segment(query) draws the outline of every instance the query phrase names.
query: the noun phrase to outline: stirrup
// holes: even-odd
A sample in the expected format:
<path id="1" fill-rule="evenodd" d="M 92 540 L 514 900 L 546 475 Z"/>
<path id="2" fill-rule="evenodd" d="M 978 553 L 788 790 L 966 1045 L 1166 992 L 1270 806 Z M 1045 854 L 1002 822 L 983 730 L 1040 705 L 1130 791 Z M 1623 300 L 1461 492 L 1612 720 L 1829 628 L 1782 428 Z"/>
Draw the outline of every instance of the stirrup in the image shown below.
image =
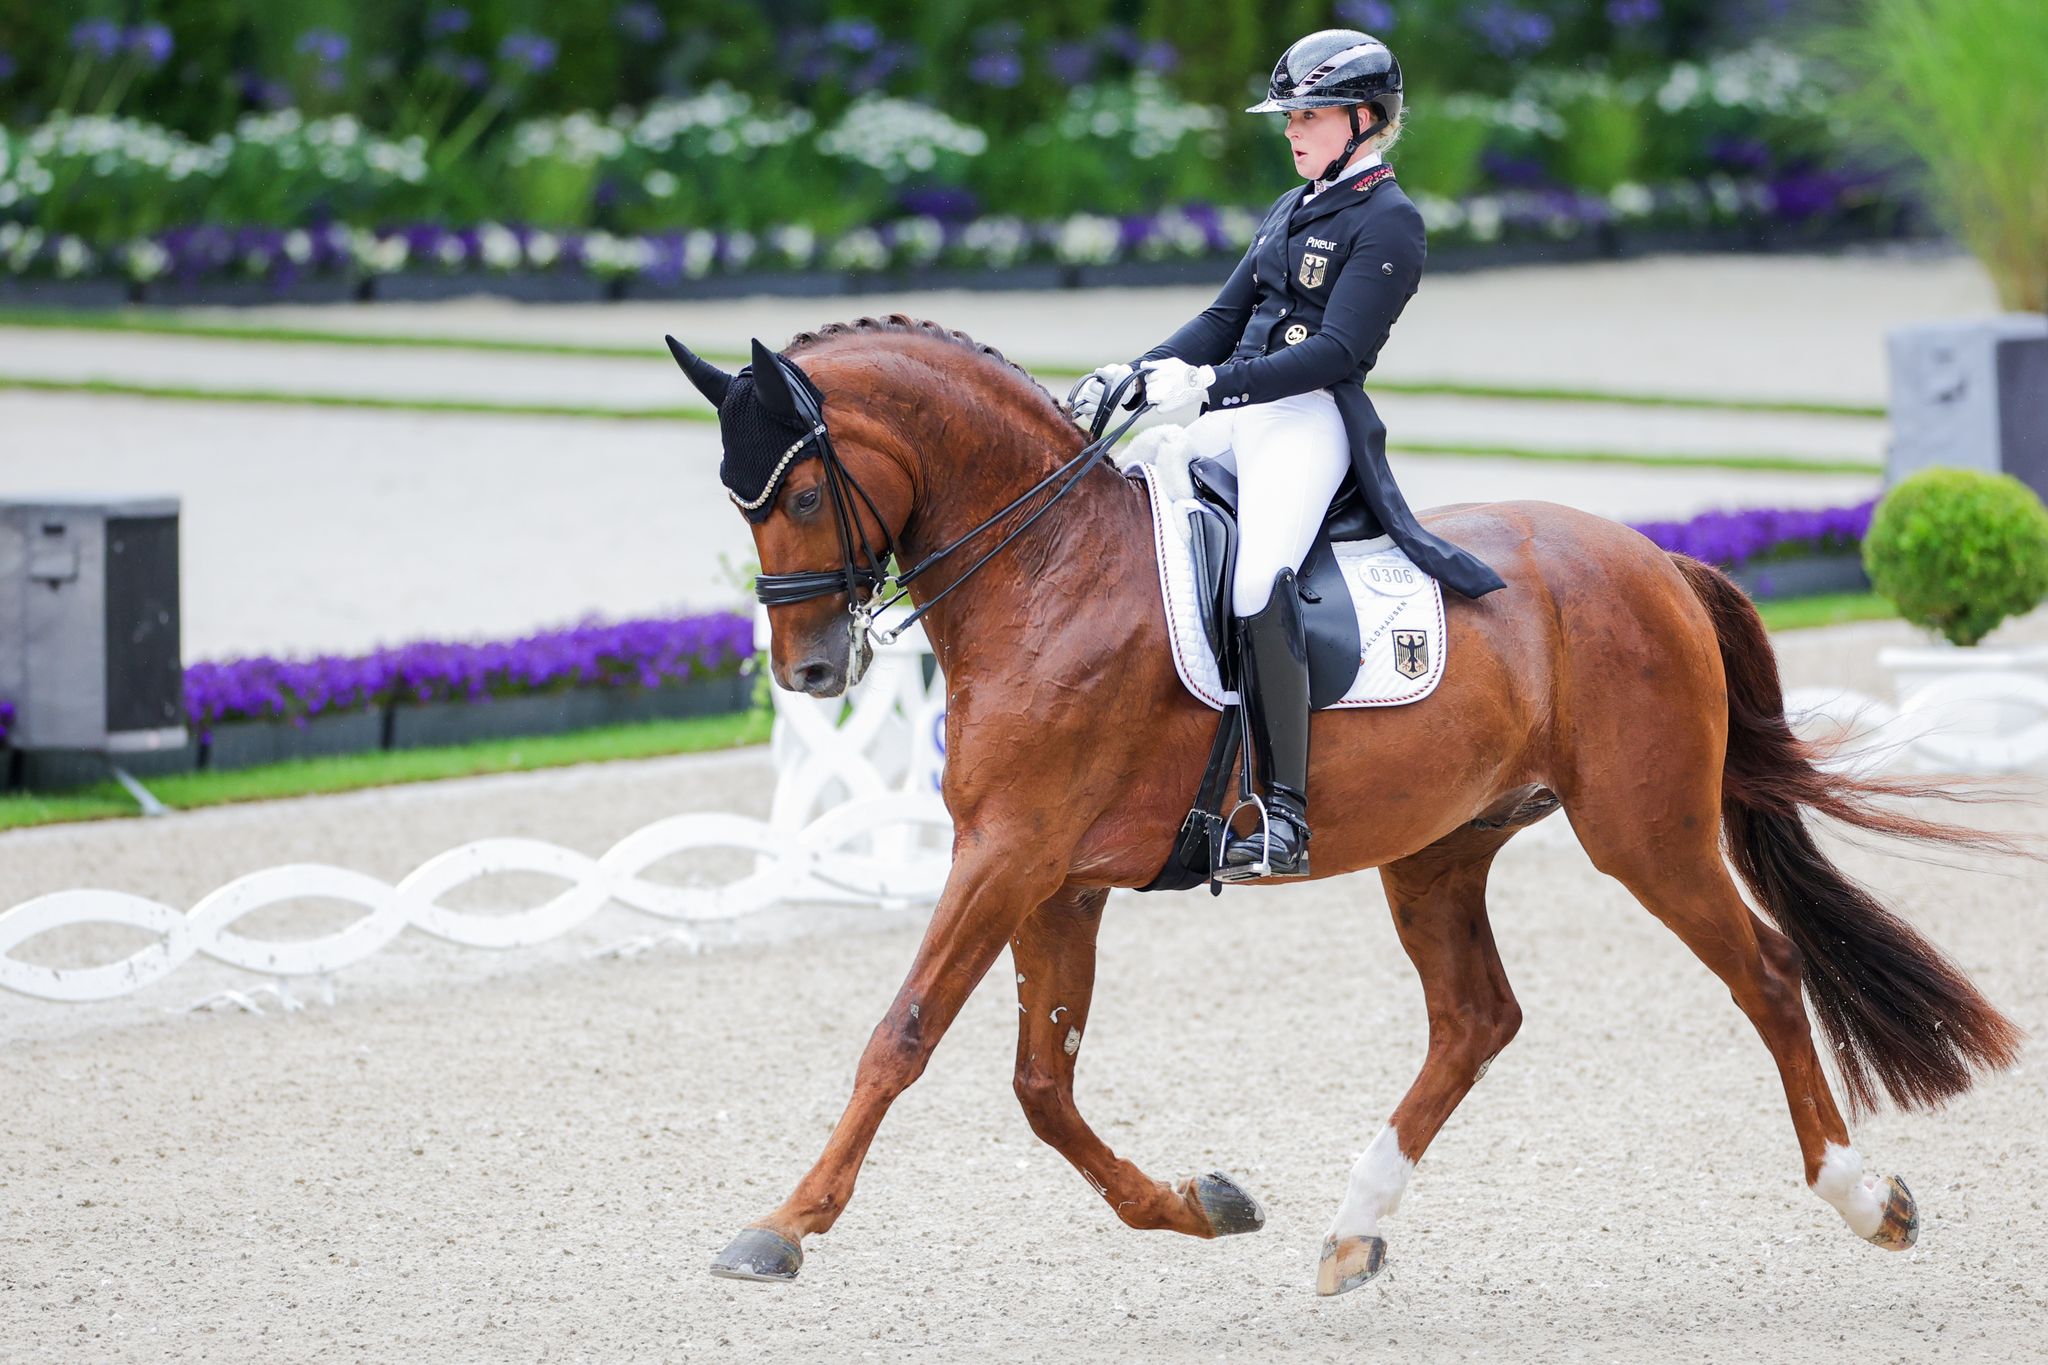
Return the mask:
<path id="1" fill-rule="evenodd" d="M 1253 792 L 1237 803 L 1226 816 L 1221 828 L 1224 841 L 1215 858 L 1211 879 L 1222 884 L 1257 880 L 1273 876 L 1296 877 L 1309 875 L 1307 852 L 1309 832 L 1304 821 L 1298 824 L 1290 817 L 1286 817 L 1300 834 L 1300 845 L 1296 865 L 1292 870 L 1276 873 L 1273 866 L 1274 843 L 1271 814 L 1265 801 Z M 1236 838 L 1228 835 L 1237 814 L 1248 806 L 1254 807 L 1260 813 L 1258 834 Z M 1261 856 L 1255 862 L 1234 864 L 1225 861 L 1230 847 L 1255 840 L 1259 843 Z"/>

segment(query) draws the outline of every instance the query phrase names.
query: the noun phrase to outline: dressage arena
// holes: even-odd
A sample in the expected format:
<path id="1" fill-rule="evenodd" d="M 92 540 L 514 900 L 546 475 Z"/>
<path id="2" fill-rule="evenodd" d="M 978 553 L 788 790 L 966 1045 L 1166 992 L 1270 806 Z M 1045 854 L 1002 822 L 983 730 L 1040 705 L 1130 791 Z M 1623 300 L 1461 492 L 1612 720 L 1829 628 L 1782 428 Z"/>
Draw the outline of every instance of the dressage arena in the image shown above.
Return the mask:
<path id="1" fill-rule="evenodd" d="M 290 1012 L 190 1005 L 265 980 L 202 958 L 118 1001 L 74 1007 L 0 993 L 0 1361 L 1210 1360 L 1815 1361 L 2048 1359 L 2048 1104 L 2035 1051 L 1943 1112 L 1851 1121 L 1870 1169 L 1908 1181 L 1923 1219 L 1917 1248 L 1894 1256 L 1861 1242 L 1806 1186 L 1777 1074 L 1762 1043 L 1707 969 L 1582 855 L 1557 816 L 1511 842 L 1491 877 L 1492 924 L 1526 1023 L 1430 1148 L 1386 1233 L 1387 1270 L 1353 1294 L 1316 1297 L 1316 1254 L 1353 1162 L 1416 1074 L 1427 1038 L 1421 993 L 1371 873 L 1303 886 L 1112 899 L 1079 1072 L 1078 1105 L 1106 1142 L 1162 1180 L 1224 1170 L 1266 1204 L 1262 1231 L 1211 1243 L 1129 1230 L 1028 1126 L 1011 1090 L 1017 1006 L 1001 959 L 880 1132 L 848 1210 L 787 1287 L 711 1279 L 709 1260 L 791 1190 L 842 1110 L 860 1052 L 912 960 L 922 911 L 781 909 L 708 934 L 701 951 L 646 940 L 661 924 L 617 906 L 545 945 L 495 954 L 408 932 Z M 169 481 L 187 496 L 189 653 L 349 647 L 400 634 L 513 632 L 602 604 L 616 614 L 673 607 L 680 583 L 732 601 L 716 561 L 748 544 L 716 485 L 714 428 L 0 394 L 0 427 L 93 490 Z M 1893 320 L 1989 307 L 1984 284 L 1952 261 L 1820 259 L 1619 264 L 1444 279 L 1403 330 L 1411 377 L 1882 400 L 1881 329 Z M 769 813 L 771 760 L 748 750 L 0 834 L 0 908 L 67 887 L 115 887 L 183 909 L 247 870 L 324 861 L 393 883 L 443 851 L 486 836 L 532 837 L 593 857 L 655 818 L 695 812 Z M 643 369 L 305 349 L 247 354 L 233 341 L 16 338 L 9 366 L 58 378 L 316 385 L 347 392 L 666 403 L 683 387 L 657 346 Z M 1828 851 L 1929 933 L 2036 1042 L 2048 1034 L 2048 873 L 2040 866 L 1831 840 Z M 1877 457 L 1881 421 L 1409 399 L 1400 429 L 1429 437 L 1551 445 Z M 1614 515 L 1675 516 L 1736 501 L 1813 507 L 1866 495 L 1872 475 L 1435 458 L 1403 467 L 1419 505 L 1472 495 L 1550 497 Z M 478 306 L 317 317 L 318 323 L 654 343 L 663 328 L 728 349 L 875 308 L 839 299 L 549 312 Z M 1206 300 L 1159 290 L 1077 317 L 1071 297 L 957 295 L 896 302 L 1032 358 L 1132 351 Z M 1888 693 L 1875 652 L 1915 636 L 1891 622 L 1779 635 L 1786 684 Z M 273 941 L 334 933 L 360 910 L 306 901 L 250 914 L 237 929 Z M 17 955 L 61 966 L 113 961 L 145 940 L 104 928 L 45 935 Z M 457 894 L 463 909 L 525 909 L 561 890 L 553 880 L 510 875 Z M 2021 801 L 1966 811 L 1970 822 L 2048 837 L 2039 786 Z M 0 492 L 42 485 L 42 472 L 0 460 Z M 294 499 L 275 496 L 275 451 L 293 451 Z M 2048 612 L 2001 635 L 2048 642 Z M 481 479 L 496 482 L 490 518 L 472 511 Z M 1777 301 L 1768 328 L 1750 325 L 1754 298 Z"/>
<path id="2" fill-rule="evenodd" d="M 1778 1080 L 1760 1041 L 1703 966 L 1582 856 L 1558 819 L 1510 844 L 1492 878 L 1493 923 L 1527 1023 L 1428 1152 L 1388 1233 L 1388 1270 L 1355 1294 L 1317 1299 L 1314 1257 L 1348 1169 L 1416 1070 L 1426 1039 L 1420 995 L 1371 874 L 1289 888 L 1117 898 L 1109 911 L 1078 1097 L 1111 1145 L 1164 1179 L 1221 1168 L 1267 1203 L 1263 1231 L 1210 1243 L 1128 1230 L 1027 1126 L 1009 1090 L 1016 1009 L 1001 961 L 880 1133 L 850 1209 L 786 1288 L 713 1280 L 704 1267 L 737 1229 L 775 1204 L 816 1154 L 847 1096 L 856 1057 L 910 961 L 919 915 L 844 911 L 800 937 L 785 919 L 707 946 L 594 956 L 649 926 L 619 910 L 546 947 L 493 956 L 412 935 L 340 977 L 336 1001 L 292 1013 L 172 1012 L 247 975 L 200 961 L 125 1001 L 82 1008 L 0 997 L 6 1103 L 0 1127 L 0 1359 L 11 1361 L 305 1360 L 1042 1359 L 2011 1360 L 2048 1358 L 2048 1282 L 2039 1272 L 2048 1114 L 2034 1055 L 1938 1116 L 1888 1114 L 1853 1124 L 1866 1159 L 1910 1182 L 1924 1218 L 1918 1249 L 1891 1256 L 1861 1242 L 1804 1186 Z M 205 812 L 168 822 L 26 831 L 1 840 L 7 897 L 86 883 L 139 887 L 176 904 L 210 890 L 222 868 L 327 859 L 393 880 L 439 850 L 488 832 L 532 835 L 595 854 L 657 810 L 765 810 L 766 759 L 742 752 Z M 2037 1039 L 2048 1030 L 2048 900 L 2039 869 L 1960 856 L 1929 864 L 1837 842 L 1846 869 L 1883 889 Z M 1789 683 L 1836 677 L 1902 628 L 1881 624 L 1780 637 Z M 269 912 L 247 931 L 286 938 L 334 926 L 317 905 Z M 2038 799 L 1974 811 L 1973 820 L 2048 836 L 2048 815 Z M 484 899 L 526 905 L 547 888 L 512 881 Z"/>

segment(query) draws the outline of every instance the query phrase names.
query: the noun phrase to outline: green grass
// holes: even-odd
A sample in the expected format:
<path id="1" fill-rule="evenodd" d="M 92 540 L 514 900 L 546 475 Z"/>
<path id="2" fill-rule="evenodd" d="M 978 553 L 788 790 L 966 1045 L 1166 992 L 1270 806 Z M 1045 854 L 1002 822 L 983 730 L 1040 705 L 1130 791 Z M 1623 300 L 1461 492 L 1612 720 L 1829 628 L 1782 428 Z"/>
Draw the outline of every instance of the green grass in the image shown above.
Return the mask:
<path id="1" fill-rule="evenodd" d="M 442 748 L 358 754 L 303 760 L 228 772 L 200 772 L 162 776 L 144 781 L 149 790 L 174 810 L 355 791 L 363 789 L 499 773 L 533 771 L 570 765 L 712 751 L 768 741 L 771 715 L 759 710 L 736 714 L 689 718 Z M 60 794 L 14 793 L 0 795 L 0 830 L 50 824 L 136 816 L 136 802 L 112 781 Z"/>
<path id="2" fill-rule="evenodd" d="M 204 321 L 175 315 L 130 311 L 102 312 L 0 308 L 0 326 L 28 329 L 83 330 L 210 339 L 375 348 L 411 348 L 668 362 L 652 336 L 647 345 L 560 342 L 507 338 L 379 333 Z M 1425 396 L 1635 406 L 1735 412 L 1880 418 L 1887 414 L 1884 406 L 1783 399 L 1748 399 L 1444 381 L 1380 380 L 1372 382 L 1374 391 Z M 1072 381 L 1091 367 L 1063 361 L 1022 362 L 1027 370 L 1049 381 Z M 750 356 L 706 350 L 703 357 L 723 365 L 745 365 Z"/>
<path id="3" fill-rule="evenodd" d="M 559 417 L 631 421 L 672 421 L 717 422 L 717 413 L 708 407 L 669 407 L 641 408 L 549 403 L 528 403 L 485 400 L 447 400 L 145 384 L 108 380 L 65 380 L 0 374 L 0 390 L 144 398 L 157 400 L 254 404 L 471 415 Z"/>
<path id="4" fill-rule="evenodd" d="M 1774 631 L 1784 631 L 1870 620 L 1898 619 L 1898 611 L 1889 599 L 1874 593 L 1842 593 L 1759 602 L 1757 606 L 1767 628 Z"/>

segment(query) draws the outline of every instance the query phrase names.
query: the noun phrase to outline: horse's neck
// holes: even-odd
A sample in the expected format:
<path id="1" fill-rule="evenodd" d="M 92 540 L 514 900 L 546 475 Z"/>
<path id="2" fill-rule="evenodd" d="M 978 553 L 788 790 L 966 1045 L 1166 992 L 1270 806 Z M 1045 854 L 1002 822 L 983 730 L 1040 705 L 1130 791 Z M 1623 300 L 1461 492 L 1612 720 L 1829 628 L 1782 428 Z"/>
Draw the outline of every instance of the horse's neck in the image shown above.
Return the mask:
<path id="1" fill-rule="evenodd" d="M 1120 600 L 1133 584 L 1150 588 L 1150 540 L 1145 502 L 1113 467 L 1095 457 L 1064 497 L 963 583 L 960 578 L 1056 493 L 1064 478 L 956 549 L 913 590 L 913 601 L 927 602 L 958 582 L 927 618 L 929 634 L 941 660 L 982 649 L 1014 650 L 1048 628 L 1052 614 L 1085 610 L 1121 610 Z M 914 541 L 904 547 L 918 560 L 957 542 L 1073 455 L 1033 462 L 999 448 L 988 450 L 970 473 L 956 465 L 923 472 Z"/>

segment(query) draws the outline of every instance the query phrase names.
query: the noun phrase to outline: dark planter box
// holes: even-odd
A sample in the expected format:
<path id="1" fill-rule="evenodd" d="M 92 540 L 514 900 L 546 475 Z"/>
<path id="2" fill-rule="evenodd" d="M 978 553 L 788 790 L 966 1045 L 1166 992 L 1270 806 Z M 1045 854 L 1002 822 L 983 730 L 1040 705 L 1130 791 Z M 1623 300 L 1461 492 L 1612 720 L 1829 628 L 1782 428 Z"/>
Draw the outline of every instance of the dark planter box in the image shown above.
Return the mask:
<path id="1" fill-rule="evenodd" d="M 374 751 L 383 748 L 383 713 L 378 710 L 328 714 L 308 719 L 303 725 L 287 720 L 250 720 L 225 722 L 215 725 L 203 746 L 199 766 L 206 770 L 227 771 L 298 759 Z"/>
<path id="2" fill-rule="evenodd" d="M 389 747 L 393 749 L 452 746 L 487 740 L 565 733 L 607 726 L 713 714 L 728 714 L 749 708 L 753 687 L 752 678 L 734 673 L 702 677 L 655 689 L 585 687 L 557 693 L 494 698 L 487 701 L 453 701 L 395 704 L 390 712 Z"/>
<path id="3" fill-rule="evenodd" d="M 129 305 L 135 289 L 128 281 L 116 279 L 53 280 L 18 278 L 0 278 L 0 305 L 65 309 L 119 308 Z"/>
<path id="4" fill-rule="evenodd" d="M 1826 594 L 1869 591 L 1870 584 L 1858 552 L 1841 552 L 1751 563 L 1731 569 L 1729 576 L 1755 600 L 1783 599 Z"/>
<path id="5" fill-rule="evenodd" d="M 856 282 L 860 292 L 881 292 L 885 290 L 925 291 L 960 290 L 995 292 L 1023 290 L 1042 291 L 1072 287 L 1074 273 L 1072 268 L 1056 264 L 1037 263 L 1016 265 L 1000 269 L 983 266 L 934 266 L 890 272 L 885 275 L 860 277 Z"/>
<path id="6" fill-rule="evenodd" d="M 1219 255 L 1215 257 L 1153 261 L 1131 261 L 1101 265 L 1083 265 L 1073 268 L 1070 277 L 1071 287 L 1086 288 L 1109 287 L 1160 287 L 1207 284 L 1219 286 L 1235 266 L 1239 258 Z"/>
<path id="7" fill-rule="evenodd" d="M 419 271 L 376 276 L 369 281 L 368 297 L 378 301 L 438 301 L 478 295 L 501 297 L 523 302 L 548 303 L 586 303 L 603 301 L 615 295 L 611 280 L 579 271 L 497 273 L 482 271 L 435 272 Z"/>
<path id="8" fill-rule="evenodd" d="M 808 297 L 845 295 L 857 291 L 858 280 L 844 273 L 829 271 L 774 271 L 770 272 L 708 275 L 700 278 L 653 276 L 628 277 L 620 282 L 618 297 L 628 300 L 724 299 L 758 296 Z"/>
<path id="9" fill-rule="evenodd" d="M 1424 274 L 1531 265 L 1546 265 L 1591 261 L 1608 254 L 1598 232 L 1586 231 L 1573 238 L 1562 240 L 1510 240 L 1492 243 L 1451 246 L 1429 250 Z"/>
<path id="10" fill-rule="evenodd" d="M 82 751 L 58 750 L 13 751 L 0 747 L 0 788 L 6 787 L 10 772 L 21 789 L 32 791 L 56 791 L 90 786 L 112 779 L 111 766 L 118 766 L 144 782 L 157 777 L 192 771 L 197 764 L 199 748 L 196 740 L 188 739 L 184 746 L 108 756 Z"/>
<path id="11" fill-rule="evenodd" d="M 249 307 L 273 304 L 320 304 L 354 302 L 361 296 L 361 281 L 350 275 L 304 276 L 285 281 L 258 279 L 226 279 L 158 280 L 141 287 L 139 302 L 157 306 L 198 306 Z"/>
<path id="12" fill-rule="evenodd" d="M 1620 227 L 1615 230 L 1615 254 L 1624 257 L 1636 257 L 1653 254 L 1677 254 L 1755 251 L 1762 250 L 1762 228 L 1754 222 L 1710 226 L 1660 226 Z"/>

